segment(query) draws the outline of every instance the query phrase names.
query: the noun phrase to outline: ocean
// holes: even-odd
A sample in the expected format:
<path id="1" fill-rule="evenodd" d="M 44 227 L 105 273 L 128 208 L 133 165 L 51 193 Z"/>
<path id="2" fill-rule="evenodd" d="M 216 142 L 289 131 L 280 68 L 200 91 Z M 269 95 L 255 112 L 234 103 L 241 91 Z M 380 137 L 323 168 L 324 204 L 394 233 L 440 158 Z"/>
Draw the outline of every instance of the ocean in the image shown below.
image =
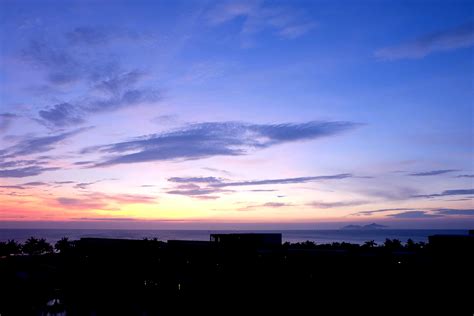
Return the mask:
<path id="1" fill-rule="evenodd" d="M 0 229 L 0 241 L 5 241 L 12 239 L 23 242 L 32 236 L 38 238 L 45 238 L 48 242 L 53 243 L 64 237 L 68 237 L 71 241 L 86 237 L 132 239 L 155 238 L 162 241 L 173 240 L 210 240 L 210 234 L 217 233 L 282 233 L 283 242 L 295 242 L 312 241 L 320 244 L 336 242 L 345 242 L 361 244 L 366 241 L 373 240 L 377 243 L 383 243 L 386 238 L 393 239 L 398 239 L 405 243 L 410 238 L 416 242 L 427 242 L 430 235 L 439 234 L 456 234 L 463 235 L 469 232 L 466 230 L 431 230 L 427 229 L 405 230 L 382 229 L 372 230 L 136 230 L 110 229 L 106 230 L 90 229 Z"/>

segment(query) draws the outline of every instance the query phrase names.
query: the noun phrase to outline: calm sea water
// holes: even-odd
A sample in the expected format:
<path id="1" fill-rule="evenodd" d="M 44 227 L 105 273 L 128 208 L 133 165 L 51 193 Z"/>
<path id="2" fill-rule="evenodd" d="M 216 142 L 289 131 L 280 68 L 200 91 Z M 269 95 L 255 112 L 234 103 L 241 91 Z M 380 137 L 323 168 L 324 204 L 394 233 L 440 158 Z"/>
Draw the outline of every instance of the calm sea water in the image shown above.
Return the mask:
<path id="1" fill-rule="evenodd" d="M 81 229 L 0 229 L 0 241 L 5 241 L 11 239 L 22 242 L 32 236 L 39 238 L 45 238 L 49 243 L 54 243 L 63 237 L 68 237 L 71 241 L 85 237 L 118 238 L 129 239 L 157 238 L 162 241 L 173 240 L 209 240 L 211 233 L 223 233 L 248 232 L 260 233 L 264 232 L 271 233 L 282 233 L 283 241 L 293 242 L 312 241 L 318 243 L 345 242 L 356 243 L 360 244 L 369 240 L 373 240 L 378 243 L 382 243 L 387 238 L 394 239 L 398 239 L 404 242 L 410 238 L 416 242 L 428 240 L 428 236 L 436 234 L 457 234 L 462 235 L 467 234 L 467 230 L 392 230 L 388 229 L 374 230 L 261 230 L 193 230 L 103 230 Z"/>

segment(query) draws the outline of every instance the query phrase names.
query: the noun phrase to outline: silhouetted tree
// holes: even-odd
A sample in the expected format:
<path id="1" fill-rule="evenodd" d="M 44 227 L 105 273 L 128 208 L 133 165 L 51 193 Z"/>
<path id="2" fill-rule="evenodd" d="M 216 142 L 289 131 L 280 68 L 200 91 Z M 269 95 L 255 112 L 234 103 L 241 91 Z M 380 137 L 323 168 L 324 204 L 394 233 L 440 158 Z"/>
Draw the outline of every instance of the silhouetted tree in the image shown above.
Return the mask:
<path id="1" fill-rule="evenodd" d="M 384 247 L 388 250 L 397 250 L 403 248 L 401 241 L 397 239 L 392 239 L 392 240 L 387 238 L 384 243 Z"/>
<path id="2" fill-rule="evenodd" d="M 406 244 L 405 247 L 406 248 L 409 250 L 413 250 L 416 249 L 416 244 L 411 238 L 409 239 L 408 239 Z"/>
<path id="3" fill-rule="evenodd" d="M 405 243 L 405 248 L 409 250 L 415 251 L 416 250 L 420 250 L 418 249 L 424 248 L 425 244 L 426 243 L 422 242 L 417 243 L 412 240 L 413 239 L 408 239 L 406 245 Z"/>
<path id="4" fill-rule="evenodd" d="M 17 254 L 21 253 L 21 244 L 13 240 L 9 240 L 6 242 L 0 242 L 0 256 L 5 256 Z"/>
<path id="5" fill-rule="evenodd" d="M 305 249 L 306 248 L 315 248 L 316 244 L 315 242 L 307 240 L 308 241 L 306 241 L 302 243 Z"/>
<path id="6" fill-rule="evenodd" d="M 283 243 L 283 247 L 290 248 L 309 249 L 314 249 L 318 247 L 318 246 L 314 241 L 310 241 L 308 240 L 303 242 L 291 243 L 287 242 Z"/>
<path id="7" fill-rule="evenodd" d="M 63 238 L 56 242 L 54 248 L 59 252 L 63 254 L 66 253 L 72 249 L 74 245 L 75 244 L 66 237 L 63 237 Z"/>
<path id="8" fill-rule="evenodd" d="M 363 245 L 362 247 L 367 248 L 373 248 L 377 246 L 377 243 L 373 240 L 369 240 L 371 241 L 366 241 Z"/>
<path id="9" fill-rule="evenodd" d="M 30 255 L 37 255 L 45 253 L 52 252 L 53 251 L 53 247 L 44 239 L 37 239 L 33 237 L 30 237 L 25 243 L 22 248 L 23 253 Z"/>

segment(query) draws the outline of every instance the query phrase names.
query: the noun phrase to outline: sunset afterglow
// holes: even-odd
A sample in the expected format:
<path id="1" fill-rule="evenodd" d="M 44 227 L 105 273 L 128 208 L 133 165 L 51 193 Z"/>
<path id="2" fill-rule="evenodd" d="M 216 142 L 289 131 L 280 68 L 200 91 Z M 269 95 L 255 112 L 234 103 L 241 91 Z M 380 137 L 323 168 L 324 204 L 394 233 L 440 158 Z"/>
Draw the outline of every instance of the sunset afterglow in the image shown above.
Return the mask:
<path id="1" fill-rule="evenodd" d="M 108 2 L 60 1 L 2 1 L 0 63 L 0 216 L 2 227 L 42 226 L 67 227 L 193 228 L 246 227 L 256 224 L 266 227 L 340 227 L 344 224 L 376 222 L 399 228 L 466 228 L 474 224 L 473 46 L 474 42 L 473 5 L 455 6 L 447 2 L 433 2 L 429 7 L 420 2 L 401 3 L 388 2 L 372 3 L 371 10 L 357 2 L 165 1 Z"/>

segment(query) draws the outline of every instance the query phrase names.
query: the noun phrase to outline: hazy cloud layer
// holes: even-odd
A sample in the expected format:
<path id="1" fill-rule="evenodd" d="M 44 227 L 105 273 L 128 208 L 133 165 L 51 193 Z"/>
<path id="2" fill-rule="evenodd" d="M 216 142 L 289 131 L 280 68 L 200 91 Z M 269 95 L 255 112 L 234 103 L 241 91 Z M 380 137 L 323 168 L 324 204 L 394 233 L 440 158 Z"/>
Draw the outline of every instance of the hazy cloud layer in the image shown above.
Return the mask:
<path id="1" fill-rule="evenodd" d="M 359 124 L 351 122 L 330 122 L 313 121 L 305 123 L 270 124 L 253 124 L 238 122 L 218 122 L 191 124 L 182 129 L 160 134 L 154 134 L 129 141 L 107 145 L 90 147 L 84 149 L 81 153 L 97 152 L 112 155 L 92 166 L 96 167 L 152 161 L 199 159 L 215 156 L 232 156 L 245 155 L 251 150 L 262 149 L 285 143 L 308 140 L 332 136 L 356 128 Z"/>
<path id="2" fill-rule="evenodd" d="M 99 209 L 109 209 L 108 204 L 101 201 L 94 200 L 89 198 L 71 198 L 61 197 L 56 200 L 60 206 L 68 207 L 66 208 L 69 209 L 90 210 Z"/>
<path id="3" fill-rule="evenodd" d="M 426 35 L 412 41 L 393 46 L 380 49 L 375 52 L 375 56 L 379 59 L 385 60 L 410 59 L 422 58 L 433 52 L 444 51 L 448 51 L 468 47 L 474 45 L 474 23 L 470 23 L 458 27 Z"/>
<path id="4" fill-rule="evenodd" d="M 408 199 L 419 194 L 419 190 L 411 187 L 400 186 L 400 187 L 389 188 L 385 189 L 386 188 L 374 189 L 365 189 L 361 190 L 362 193 L 381 199 L 387 200 L 391 200 L 395 201 Z"/>
<path id="5" fill-rule="evenodd" d="M 119 210 L 121 204 L 153 204 L 157 202 L 154 196 L 131 194 L 107 194 L 96 192 L 90 192 L 92 193 L 78 195 L 73 197 L 60 197 L 56 199 L 57 206 L 63 206 L 69 209 L 84 210 L 92 210 L 96 209 L 105 210 L 112 210 L 110 211 Z"/>

